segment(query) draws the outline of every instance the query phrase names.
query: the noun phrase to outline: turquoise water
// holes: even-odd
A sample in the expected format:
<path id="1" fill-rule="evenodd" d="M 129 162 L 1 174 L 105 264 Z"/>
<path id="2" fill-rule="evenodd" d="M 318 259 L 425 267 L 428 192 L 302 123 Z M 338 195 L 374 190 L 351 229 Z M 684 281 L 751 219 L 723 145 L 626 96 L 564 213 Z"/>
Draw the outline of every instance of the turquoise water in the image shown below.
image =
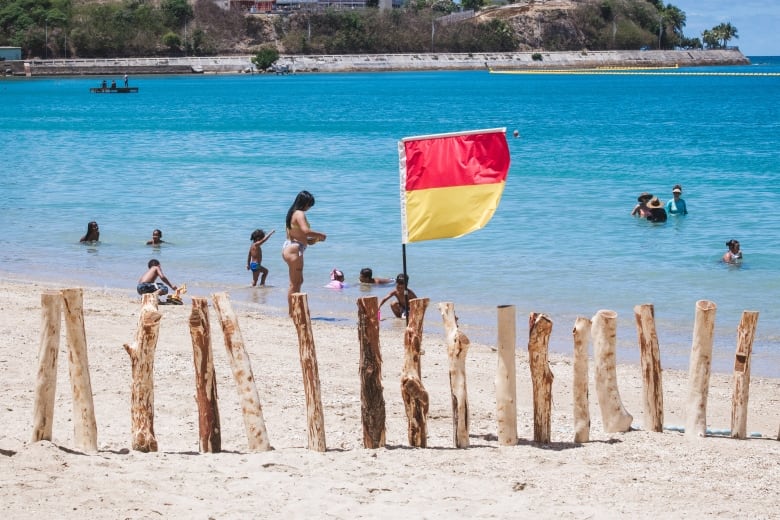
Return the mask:
<path id="1" fill-rule="evenodd" d="M 280 255 L 286 211 L 299 189 L 311 190 L 318 202 L 308 215 L 313 228 L 328 234 L 328 240 L 307 250 L 304 286 L 313 318 L 354 323 L 357 297 L 367 294 L 385 295 L 389 287 L 362 289 L 354 284 L 360 267 L 373 266 L 376 275 L 391 277 L 401 271 L 397 141 L 402 137 L 482 128 L 507 127 L 512 163 L 504 196 L 495 217 L 485 229 L 459 239 L 416 243 L 407 246 L 410 288 L 431 299 L 426 328 L 441 331 L 436 302 L 453 301 L 463 329 L 474 341 L 495 344 L 495 306 L 512 303 L 518 308 L 518 348 L 525 348 L 528 312 L 547 312 L 554 322 L 551 350 L 570 354 L 573 320 L 605 308 L 618 311 L 618 361 L 638 360 L 633 305 L 654 303 L 663 367 L 687 369 L 696 300 L 707 299 L 717 303 L 714 369 L 730 372 L 742 310 L 760 311 L 753 358 L 753 374 L 780 376 L 780 249 L 776 210 L 780 205 L 780 122 L 777 117 L 780 76 L 551 76 L 493 75 L 478 71 L 268 76 L 220 76 L 130 77 L 141 92 L 131 95 L 90 95 L 100 78 L 0 79 L 0 271 L 5 277 L 43 279 L 123 291 L 130 295 L 149 258 L 158 257 L 171 281 L 188 285 L 190 296 L 229 291 L 232 301 L 263 313 L 284 314 L 288 273 Z M 690 215 L 657 226 L 628 216 L 640 191 L 651 191 L 667 200 L 675 183 L 682 184 Z M 250 234 L 255 227 L 278 231 L 263 248 L 271 287 L 252 289 L 245 266 Z M 728 268 L 718 261 L 731 237 L 740 240 L 746 258 L 741 268 Z M 695 71 L 780 72 L 779 58 L 753 58 L 754 65 Z M 339 293 L 323 288 L 333 267 L 342 269 L 353 286 Z M 90 219 L 100 222 L 101 244 L 89 247 L 77 243 Z M 169 243 L 156 250 L 144 245 L 158 226 Z M 401 328 L 399 320 L 384 320 L 381 326 Z"/>

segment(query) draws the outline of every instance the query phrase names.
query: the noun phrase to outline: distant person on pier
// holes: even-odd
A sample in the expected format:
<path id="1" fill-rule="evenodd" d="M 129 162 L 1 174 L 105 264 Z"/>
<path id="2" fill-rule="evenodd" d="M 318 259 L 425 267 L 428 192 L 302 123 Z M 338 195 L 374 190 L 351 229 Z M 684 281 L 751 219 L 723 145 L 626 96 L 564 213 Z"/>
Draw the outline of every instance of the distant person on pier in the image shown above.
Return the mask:
<path id="1" fill-rule="evenodd" d="M 114 80 L 112 80 L 110 89 L 115 90 L 117 88 L 116 83 L 116 81 Z"/>
<path id="2" fill-rule="evenodd" d="M 687 209 L 685 201 L 681 197 L 682 189 L 681 185 L 678 184 L 673 187 L 673 199 L 669 200 L 666 205 L 666 212 L 670 215 L 687 215 Z"/>
<path id="3" fill-rule="evenodd" d="M 125 73 L 123 78 L 124 82 L 124 86 L 126 89 L 129 85 L 128 75 L 126 74 Z"/>
<path id="4" fill-rule="evenodd" d="M 80 243 L 90 243 L 99 241 L 99 227 L 97 221 L 89 221 L 86 234 L 80 239 Z"/>

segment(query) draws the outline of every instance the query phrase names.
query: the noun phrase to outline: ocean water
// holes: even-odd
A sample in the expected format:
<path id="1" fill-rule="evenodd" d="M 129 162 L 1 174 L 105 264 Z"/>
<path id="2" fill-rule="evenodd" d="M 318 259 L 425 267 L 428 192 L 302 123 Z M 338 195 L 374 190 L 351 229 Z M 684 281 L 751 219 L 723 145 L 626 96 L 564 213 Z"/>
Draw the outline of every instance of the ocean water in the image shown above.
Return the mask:
<path id="1" fill-rule="evenodd" d="M 43 279 L 131 295 L 150 258 L 157 257 L 173 283 L 186 283 L 191 296 L 227 290 L 234 304 L 258 313 L 282 315 L 286 312 L 287 269 L 280 256 L 286 211 L 299 190 L 308 189 L 317 201 L 308 215 L 313 228 L 328 234 L 328 240 L 307 249 L 304 286 L 313 318 L 349 324 L 356 321 L 356 298 L 369 294 L 384 296 L 392 287 L 359 287 L 358 270 L 370 265 L 378 276 L 393 277 L 402 270 L 397 140 L 409 136 L 506 126 L 513 162 L 501 204 L 489 226 L 463 238 L 408 244 L 407 258 L 411 289 L 432 300 L 425 320 L 428 331 L 441 331 L 437 302 L 453 301 L 462 329 L 473 341 L 496 344 L 496 305 L 517 306 L 519 348 L 526 348 L 528 313 L 543 312 L 553 318 L 552 351 L 572 353 L 571 331 L 575 318 L 608 308 L 618 313 L 618 362 L 635 362 L 639 359 L 633 307 L 653 303 L 663 368 L 687 369 L 697 299 L 717 303 L 713 368 L 730 373 L 742 311 L 760 311 L 753 352 L 753 374 L 780 377 L 780 246 L 777 209 L 780 205 L 780 121 L 777 117 L 780 77 L 753 74 L 780 72 L 780 58 L 753 57 L 751 66 L 698 69 L 727 75 L 596 75 L 492 75 L 482 71 L 348 74 L 130 77 L 138 95 L 90 95 L 101 78 L 0 78 L 0 275 L 8 279 Z M 667 200 L 675 183 L 682 183 L 690 214 L 657 226 L 629 216 L 639 192 L 650 191 Z M 269 287 L 251 288 L 245 260 L 254 228 L 278 231 L 263 247 Z M 740 240 L 746 258 L 740 268 L 718 262 L 730 238 Z M 345 271 L 350 287 L 339 292 L 324 288 L 333 266 Z M 98 220 L 102 234 L 99 245 L 78 244 L 89 220 Z M 145 244 L 154 228 L 161 228 L 168 243 L 156 249 Z M 402 331 L 401 320 L 385 319 L 381 325 Z"/>

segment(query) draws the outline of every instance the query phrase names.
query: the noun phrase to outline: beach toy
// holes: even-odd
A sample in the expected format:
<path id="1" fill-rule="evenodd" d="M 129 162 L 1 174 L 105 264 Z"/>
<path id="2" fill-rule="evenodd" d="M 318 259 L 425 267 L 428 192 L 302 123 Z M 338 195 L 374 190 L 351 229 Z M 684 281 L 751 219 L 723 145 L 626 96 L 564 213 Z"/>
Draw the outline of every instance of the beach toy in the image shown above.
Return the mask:
<path id="1" fill-rule="evenodd" d="M 167 296 L 167 303 L 178 305 L 182 305 L 183 303 L 181 296 L 187 292 L 186 284 L 182 284 L 181 286 L 174 291 L 174 294 Z"/>

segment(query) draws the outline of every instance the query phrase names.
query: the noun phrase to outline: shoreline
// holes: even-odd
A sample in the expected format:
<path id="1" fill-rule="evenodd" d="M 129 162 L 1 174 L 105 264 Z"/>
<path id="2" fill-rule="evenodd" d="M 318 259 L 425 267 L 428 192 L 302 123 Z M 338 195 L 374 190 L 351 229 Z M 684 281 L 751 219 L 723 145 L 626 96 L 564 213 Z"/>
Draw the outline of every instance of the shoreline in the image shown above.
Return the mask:
<path id="1" fill-rule="evenodd" d="M 307 450 L 306 411 L 296 333 L 291 321 L 237 310 L 236 314 L 251 362 L 272 449 L 264 453 L 248 450 L 241 409 L 216 313 L 210 308 L 211 339 L 219 398 L 222 453 L 198 452 L 198 411 L 193 397 L 194 381 L 191 339 L 188 330 L 190 304 L 160 307 L 162 318 L 154 363 L 154 431 L 161 451 L 146 454 L 130 450 L 130 361 L 121 344 L 132 342 L 140 310 L 140 300 L 110 292 L 84 289 L 84 320 L 97 426 L 98 454 L 84 454 L 74 449 L 74 425 L 64 326 L 61 332 L 52 441 L 30 442 L 41 315 L 40 294 L 50 285 L 21 286 L 1 280 L 0 329 L 7 341 L 0 343 L 0 373 L 7 387 L 3 395 L 3 427 L 0 431 L 0 484 L 6 492 L 0 511 L 13 518 L 108 516 L 114 518 L 185 517 L 244 518 L 258 515 L 301 518 L 315 510 L 329 518 L 394 518 L 399 516 L 465 518 L 506 518 L 520 511 L 532 517 L 558 519 L 624 516 L 648 519 L 666 515 L 772 518 L 776 502 L 775 484 L 780 477 L 780 442 L 776 442 L 780 380 L 752 377 L 747 432 L 763 435 L 740 441 L 716 435 L 691 440 L 679 431 L 604 433 L 594 387 L 592 360 L 589 381 L 590 441 L 573 443 L 572 361 L 564 356 L 551 355 L 552 384 L 551 443 L 533 443 L 533 403 L 527 352 L 516 351 L 518 444 L 514 446 L 498 446 L 495 401 L 496 352 L 488 347 L 472 344 L 466 356 L 471 446 L 454 450 L 452 410 L 446 349 L 442 335 L 423 336 L 422 381 L 429 396 L 428 449 L 411 449 L 407 439 L 407 423 L 399 386 L 403 362 L 403 336 L 396 331 L 380 330 L 387 447 L 374 450 L 362 448 L 359 348 L 355 327 L 313 321 L 328 452 Z M 665 425 L 684 425 L 688 374 L 663 370 Z M 708 426 L 715 430 L 729 426 L 732 384 L 728 376 L 712 374 L 707 411 Z M 618 365 L 617 376 L 623 402 L 637 426 L 642 424 L 641 373 L 637 366 Z"/>
<path id="2" fill-rule="evenodd" d="M 601 68 L 655 68 L 747 65 L 751 62 L 737 48 L 716 50 L 638 51 L 602 51 L 550 52 L 541 51 L 476 53 L 437 53 L 358 55 L 280 55 L 276 65 L 289 68 L 290 73 L 390 72 L 413 71 L 508 69 L 529 70 Z M 179 74 L 228 74 L 255 73 L 251 55 L 237 56 L 91 59 L 38 59 L 3 62 L 6 75 L 31 77 L 48 76 Z"/>

